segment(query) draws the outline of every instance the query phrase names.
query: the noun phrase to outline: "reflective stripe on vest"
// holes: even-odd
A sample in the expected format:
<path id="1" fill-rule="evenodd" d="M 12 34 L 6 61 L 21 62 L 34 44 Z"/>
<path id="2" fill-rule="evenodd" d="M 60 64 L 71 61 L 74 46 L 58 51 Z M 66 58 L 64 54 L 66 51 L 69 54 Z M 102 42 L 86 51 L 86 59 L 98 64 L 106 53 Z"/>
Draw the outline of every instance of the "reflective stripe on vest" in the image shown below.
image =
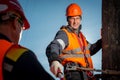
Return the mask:
<path id="1" fill-rule="evenodd" d="M 85 62 L 85 57 L 86 56 L 87 59 L 89 63 L 89 67 L 91 67 L 92 69 L 93 66 L 91 58 L 89 48 L 88 50 L 88 45 L 84 36 L 83 35 L 83 39 L 85 43 L 82 47 L 83 48 L 84 46 L 85 51 L 84 52 L 81 50 L 81 46 L 79 44 L 78 39 L 74 33 L 69 32 L 65 29 L 61 29 L 64 31 L 65 31 L 68 37 L 69 45 L 68 44 L 67 48 L 64 49 L 60 55 L 61 60 L 62 58 L 62 63 L 63 65 L 67 63 L 68 62 L 75 62 L 81 65 L 81 66 L 86 67 L 87 65 L 86 60 Z M 86 55 L 84 56 L 84 53 Z"/>
<path id="2" fill-rule="evenodd" d="M 66 56 L 61 57 L 62 59 L 69 58 L 84 58 L 84 54 L 71 54 L 73 55 L 69 54 L 64 55 Z M 91 56 L 88 54 L 86 54 L 86 57 L 89 58 Z"/>
<path id="3" fill-rule="evenodd" d="M 0 80 L 3 80 L 3 62 L 4 56 L 9 48 L 13 45 L 13 44 L 5 40 L 1 40 L 0 38 Z"/>
<path id="4" fill-rule="evenodd" d="M 77 49 L 69 50 L 64 50 L 61 52 L 69 54 L 73 53 L 71 54 L 81 52 L 82 54 L 82 52 L 81 48 L 75 48 Z M 85 48 L 87 52 L 87 49 L 89 51 L 88 47 Z"/>

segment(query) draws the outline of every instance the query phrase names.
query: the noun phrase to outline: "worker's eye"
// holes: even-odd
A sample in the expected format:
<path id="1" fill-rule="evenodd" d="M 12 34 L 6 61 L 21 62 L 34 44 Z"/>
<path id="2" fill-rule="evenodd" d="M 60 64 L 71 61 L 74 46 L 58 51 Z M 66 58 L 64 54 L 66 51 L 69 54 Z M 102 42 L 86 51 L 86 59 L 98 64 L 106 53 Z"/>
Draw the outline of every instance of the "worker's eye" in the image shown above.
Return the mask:
<path id="1" fill-rule="evenodd" d="M 23 28 L 24 24 L 21 18 L 18 18 L 18 21 Z"/>

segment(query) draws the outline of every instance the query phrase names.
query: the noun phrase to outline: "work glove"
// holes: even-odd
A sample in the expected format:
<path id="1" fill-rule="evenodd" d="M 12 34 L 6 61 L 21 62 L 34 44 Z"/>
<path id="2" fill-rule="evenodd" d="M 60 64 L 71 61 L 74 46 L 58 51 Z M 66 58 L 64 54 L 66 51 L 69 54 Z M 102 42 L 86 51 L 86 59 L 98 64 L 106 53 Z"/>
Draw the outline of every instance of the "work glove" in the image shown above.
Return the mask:
<path id="1" fill-rule="evenodd" d="M 51 65 L 50 70 L 56 77 L 59 77 L 59 74 L 63 74 L 63 68 L 62 64 L 58 61 L 53 61 Z"/>

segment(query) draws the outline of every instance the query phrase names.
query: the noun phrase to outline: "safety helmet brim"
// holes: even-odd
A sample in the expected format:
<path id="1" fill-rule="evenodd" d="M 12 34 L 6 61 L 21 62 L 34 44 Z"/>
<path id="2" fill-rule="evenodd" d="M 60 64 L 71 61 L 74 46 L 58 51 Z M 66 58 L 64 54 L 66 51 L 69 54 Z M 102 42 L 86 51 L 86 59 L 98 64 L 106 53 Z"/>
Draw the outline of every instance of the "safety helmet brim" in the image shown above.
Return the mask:
<path id="1" fill-rule="evenodd" d="M 21 17 L 23 20 L 24 24 L 23 29 L 25 30 L 30 28 L 30 25 L 26 17 L 25 16 L 25 15 L 22 8 L 20 4 L 17 0 L 0 0 L 0 14 L 6 13 L 10 11 L 14 11 L 18 13 Z"/>

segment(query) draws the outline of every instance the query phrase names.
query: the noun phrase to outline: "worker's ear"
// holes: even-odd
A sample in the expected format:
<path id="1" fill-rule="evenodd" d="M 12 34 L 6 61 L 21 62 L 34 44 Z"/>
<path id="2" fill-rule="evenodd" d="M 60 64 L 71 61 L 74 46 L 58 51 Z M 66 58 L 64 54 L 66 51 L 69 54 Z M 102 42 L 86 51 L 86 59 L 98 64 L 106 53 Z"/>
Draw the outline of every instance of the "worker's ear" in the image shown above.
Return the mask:
<path id="1" fill-rule="evenodd" d="M 80 23 L 79 30 L 83 29 L 82 28 L 82 25 Z"/>
<path id="2" fill-rule="evenodd" d="M 19 27 L 18 18 L 15 18 L 13 21 L 13 29 L 17 29 L 18 25 Z"/>

